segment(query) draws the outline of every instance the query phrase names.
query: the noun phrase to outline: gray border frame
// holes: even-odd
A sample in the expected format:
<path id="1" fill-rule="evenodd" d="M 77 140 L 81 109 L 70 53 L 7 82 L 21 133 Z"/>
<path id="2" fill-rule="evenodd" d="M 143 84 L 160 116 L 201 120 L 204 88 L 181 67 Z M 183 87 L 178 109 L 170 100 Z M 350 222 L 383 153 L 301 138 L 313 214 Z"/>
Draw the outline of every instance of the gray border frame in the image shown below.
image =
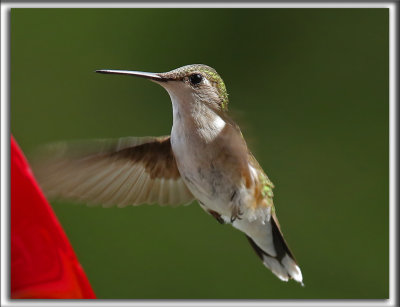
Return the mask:
<path id="1" fill-rule="evenodd" d="M 397 213 L 397 193 L 396 188 L 397 176 L 397 140 L 396 135 L 397 129 L 397 93 L 396 82 L 398 74 L 397 58 L 398 52 L 397 37 L 399 1 L 341 1 L 331 2 L 311 1 L 307 2 L 297 1 L 287 1 L 275 2 L 256 0 L 248 3 L 237 0 L 214 2 L 210 0 L 192 3 L 179 0 L 173 2 L 150 0 L 146 3 L 142 2 L 132 2 L 128 0 L 121 0 L 115 3 L 106 1 L 82 2 L 76 0 L 59 3 L 48 1 L 15 1 L 9 0 L 1 3 L 1 114 L 1 269 L 1 306 L 68 306 L 72 305 L 85 306 L 107 306 L 111 305 L 120 306 L 398 306 L 397 286 L 398 277 L 397 272 L 397 227 L 396 223 Z M 190 8 L 209 7 L 222 8 L 229 7 L 242 8 L 246 7 L 263 8 L 311 8 L 315 7 L 326 8 L 366 8 L 370 7 L 383 8 L 389 8 L 390 62 L 390 96 L 389 132 L 390 144 L 390 272 L 389 300 L 383 300 L 121 300 L 9 300 L 9 262 L 10 242 L 9 238 L 10 228 L 10 90 L 10 9 L 16 7 L 36 8 L 41 7 L 68 8 L 76 7 L 80 8 L 143 7 L 151 8 L 162 7 L 185 7 Z"/>

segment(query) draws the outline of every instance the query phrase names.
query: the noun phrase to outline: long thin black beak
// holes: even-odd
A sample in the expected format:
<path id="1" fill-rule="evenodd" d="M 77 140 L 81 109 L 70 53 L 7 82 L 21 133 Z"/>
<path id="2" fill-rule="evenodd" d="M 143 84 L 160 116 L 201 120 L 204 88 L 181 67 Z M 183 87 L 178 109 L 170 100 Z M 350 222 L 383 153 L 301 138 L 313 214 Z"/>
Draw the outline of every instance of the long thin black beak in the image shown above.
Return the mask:
<path id="1" fill-rule="evenodd" d="M 162 77 L 155 73 L 145 72 L 136 71 L 118 70 L 96 70 L 97 73 L 110 74 L 116 74 L 129 75 L 141 77 L 146 78 L 151 80 L 160 82 L 167 81 L 167 79 L 162 78 Z"/>

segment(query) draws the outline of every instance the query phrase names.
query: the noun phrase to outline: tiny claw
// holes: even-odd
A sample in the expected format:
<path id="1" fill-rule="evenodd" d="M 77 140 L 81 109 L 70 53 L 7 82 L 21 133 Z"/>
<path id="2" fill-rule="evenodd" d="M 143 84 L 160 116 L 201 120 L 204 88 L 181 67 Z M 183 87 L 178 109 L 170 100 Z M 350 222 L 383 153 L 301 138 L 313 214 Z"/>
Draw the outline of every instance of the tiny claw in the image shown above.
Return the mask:
<path id="1" fill-rule="evenodd" d="M 232 224 L 236 219 L 241 220 L 243 219 L 239 216 L 243 215 L 243 212 L 239 210 L 241 209 L 236 209 L 238 210 L 235 210 L 231 217 L 230 221 L 231 221 Z"/>

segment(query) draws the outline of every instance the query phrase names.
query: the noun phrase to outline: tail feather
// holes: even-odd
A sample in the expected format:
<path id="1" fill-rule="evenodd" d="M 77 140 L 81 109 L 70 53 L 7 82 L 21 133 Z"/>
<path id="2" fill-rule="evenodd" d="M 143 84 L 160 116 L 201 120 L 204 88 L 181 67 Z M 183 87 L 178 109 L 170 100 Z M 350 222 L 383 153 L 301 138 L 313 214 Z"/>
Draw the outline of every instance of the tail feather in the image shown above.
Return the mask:
<path id="1" fill-rule="evenodd" d="M 276 258 L 280 261 L 283 259 L 286 254 L 287 254 L 292 258 L 295 263 L 297 263 L 283 236 L 282 232 L 281 232 L 279 223 L 275 215 L 271 215 L 271 223 L 273 239 L 274 246 L 277 254 Z"/>
<path id="2" fill-rule="evenodd" d="M 277 277 L 284 281 L 287 281 L 291 278 L 300 283 L 304 285 L 302 281 L 302 275 L 301 271 L 280 230 L 279 223 L 273 214 L 270 221 L 272 230 L 273 242 L 274 247 L 276 252 L 276 256 L 272 256 L 258 246 L 250 236 L 246 235 L 251 245 L 259 257 L 263 262 L 263 264 L 269 268 Z"/>

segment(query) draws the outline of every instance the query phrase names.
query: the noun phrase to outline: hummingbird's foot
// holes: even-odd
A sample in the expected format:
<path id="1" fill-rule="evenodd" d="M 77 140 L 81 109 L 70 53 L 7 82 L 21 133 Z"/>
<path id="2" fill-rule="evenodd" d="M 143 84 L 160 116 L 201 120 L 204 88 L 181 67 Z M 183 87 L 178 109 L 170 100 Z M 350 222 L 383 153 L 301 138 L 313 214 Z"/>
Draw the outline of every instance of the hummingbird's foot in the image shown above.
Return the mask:
<path id="1" fill-rule="evenodd" d="M 240 217 L 244 214 L 243 213 L 240 209 L 239 207 L 235 207 L 235 208 L 232 213 L 231 219 L 230 220 L 232 224 L 236 219 L 241 220 L 242 218 Z"/>
<path id="2" fill-rule="evenodd" d="M 225 224 L 225 222 L 221 215 L 217 212 L 213 210 L 208 209 L 207 211 L 221 224 Z"/>

